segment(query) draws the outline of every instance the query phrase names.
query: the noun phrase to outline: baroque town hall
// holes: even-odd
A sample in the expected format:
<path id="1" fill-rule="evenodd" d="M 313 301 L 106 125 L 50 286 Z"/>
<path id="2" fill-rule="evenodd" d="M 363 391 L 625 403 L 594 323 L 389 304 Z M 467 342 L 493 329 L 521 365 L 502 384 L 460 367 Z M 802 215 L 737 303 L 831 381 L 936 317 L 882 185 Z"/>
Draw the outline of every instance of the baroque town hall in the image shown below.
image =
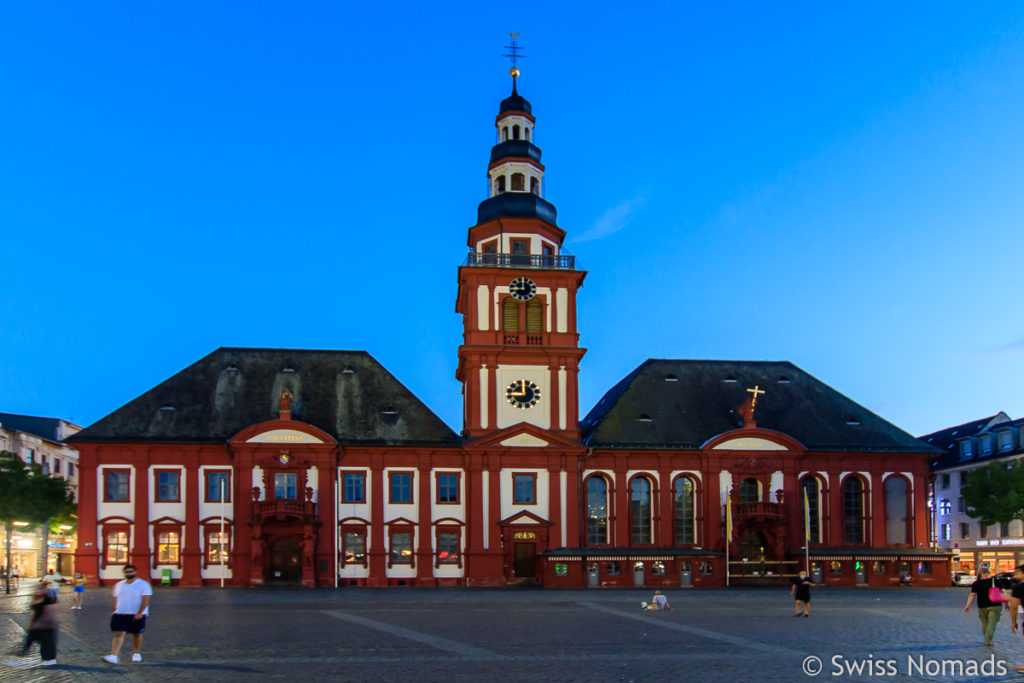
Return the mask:
<path id="1" fill-rule="evenodd" d="M 512 94 L 501 102 L 487 171 L 491 190 L 468 234 L 469 256 L 459 269 L 456 308 L 465 326 L 456 370 L 464 395 L 463 430 L 456 434 L 369 354 L 362 351 L 219 348 L 69 439 L 80 452 L 78 569 L 92 582 L 113 582 L 130 561 L 147 574 L 183 585 L 295 583 L 310 586 L 460 585 L 489 586 L 531 581 L 550 586 L 724 586 L 727 557 L 733 581 L 774 581 L 810 562 L 815 580 L 829 584 L 947 585 L 948 556 L 928 550 L 928 461 L 935 451 L 788 362 L 648 360 L 615 385 L 581 421 L 576 381 L 585 349 L 579 347 L 576 300 L 586 274 L 561 248 L 566 235 L 542 192 L 544 171 L 530 102 L 517 93 L 514 68 Z M 731 509 L 732 534 L 726 539 L 727 507 Z"/>

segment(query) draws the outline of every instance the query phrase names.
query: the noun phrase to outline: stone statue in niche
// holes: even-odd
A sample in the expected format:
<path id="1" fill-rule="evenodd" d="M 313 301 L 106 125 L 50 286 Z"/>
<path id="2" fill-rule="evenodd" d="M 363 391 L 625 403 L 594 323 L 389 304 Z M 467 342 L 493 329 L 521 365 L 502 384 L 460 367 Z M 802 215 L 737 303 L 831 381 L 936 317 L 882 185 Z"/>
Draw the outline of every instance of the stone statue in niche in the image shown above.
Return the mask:
<path id="1" fill-rule="evenodd" d="M 783 503 L 783 501 L 784 493 L 782 489 L 777 489 L 775 492 L 776 499 L 779 504 Z"/>
<path id="2" fill-rule="evenodd" d="M 261 488 L 257 486 L 252 488 L 252 498 L 254 502 L 259 501 L 261 496 Z"/>
<path id="3" fill-rule="evenodd" d="M 305 498 L 307 502 L 311 502 L 315 490 L 311 487 L 305 487 Z"/>
<path id="4" fill-rule="evenodd" d="M 313 563 L 313 550 L 315 539 L 314 533 L 307 532 L 303 536 L 301 543 L 303 559 L 304 565 L 311 567 Z"/>
<path id="5" fill-rule="evenodd" d="M 291 400 L 293 396 L 288 387 L 283 387 L 279 399 L 279 410 L 283 412 L 290 412 L 292 408 L 291 405 Z"/>

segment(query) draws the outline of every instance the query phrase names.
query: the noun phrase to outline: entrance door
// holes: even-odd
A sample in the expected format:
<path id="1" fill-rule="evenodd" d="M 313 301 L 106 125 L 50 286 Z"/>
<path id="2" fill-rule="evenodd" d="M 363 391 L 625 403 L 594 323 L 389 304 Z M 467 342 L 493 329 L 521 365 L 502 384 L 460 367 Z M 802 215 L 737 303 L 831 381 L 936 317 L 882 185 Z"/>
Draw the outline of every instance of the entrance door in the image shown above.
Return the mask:
<path id="1" fill-rule="evenodd" d="M 599 570 L 599 565 L 596 563 L 589 563 L 587 570 L 587 585 L 590 587 L 597 587 L 600 585 Z"/>
<path id="2" fill-rule="evenodd" d="M 866 566 L 863 561 L 857 561 L 855 564 L 855 570 L 856 582 L 858 585 L 862 585 L 867 584 L 867 577 Z"/>
<path id="3" fill-rule="evenodd" d="M 275 582 L 299 582 L 301 578 L 301 549 L 298 539 L 287 537 L 276 539 L 270 544 L 269 553 L 269 580 Z"/>
<path id="4" fill-rule="evenodd" d="M 516 578 L 522 579 L 536 577 L 536 543 L 514 543 L 514 570 Z"/>
<path id="5" fill-rule="evenodd" d="M 634 566 L 634 587 L 641 587 L 645 586 L 645 567 L 643 562 L 636 562 Z"/>
<path id="6" fill-rule="evenodd" d="M 680 572 L 680 583 L 681 587 L 692 587 L 693 583 L 692 576 L 692 564 L 689 562 L 682 562 Z"/>

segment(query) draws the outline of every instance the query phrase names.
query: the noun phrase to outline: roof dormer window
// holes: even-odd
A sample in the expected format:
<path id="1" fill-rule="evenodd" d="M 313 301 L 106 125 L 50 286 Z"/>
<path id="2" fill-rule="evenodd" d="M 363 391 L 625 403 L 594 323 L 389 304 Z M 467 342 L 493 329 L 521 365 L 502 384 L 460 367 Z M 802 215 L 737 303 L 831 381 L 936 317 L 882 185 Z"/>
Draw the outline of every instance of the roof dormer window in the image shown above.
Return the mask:
<path id="1" fill-rule="evenodd" d="M 982 440 L 982 448 L 981 446 L 982 455 L 991 455 L 993 451 L 993 443 L 991 437 L 984 437 Z"/>
<path id="2" fill-rule="evenodd" d="M 1012 433 L 1009 431 L 1005 431 L 1000 434 L 999 439 L 999 445 L 1000 451 L 1008 451 L 1012 449 L 1013 440 L 1012 437 Z"/>
<path id="3" fill-rule="evenodd" d="M 738 381 L 734 376 L 730 375 L 728 376 L 722 380 L 725 383 L 735 383 Z"/>
<path id="4" fill-rule="evenodd" d="M 960 459 L 968 459 L 973 457 L 973 445 L 968 439 L 960 443 Z"/>
<path id="5" fill-rule="evenodd" d="M 636 418 L 638 422 L 649 423 L 653 422 L 653 418 L 647 414 L 642 414 Z"/>

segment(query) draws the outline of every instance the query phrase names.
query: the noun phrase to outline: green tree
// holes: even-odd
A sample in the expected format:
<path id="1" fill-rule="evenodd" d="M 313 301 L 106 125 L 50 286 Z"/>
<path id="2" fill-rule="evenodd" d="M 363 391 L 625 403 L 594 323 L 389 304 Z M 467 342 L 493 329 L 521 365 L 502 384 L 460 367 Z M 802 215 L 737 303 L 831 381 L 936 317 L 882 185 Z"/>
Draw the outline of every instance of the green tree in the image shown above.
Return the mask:
<path id="1" fill-rule="evenodd" d="M 0 520 L 4 525 L 7 540 L 4 561 L 9 573 L 11 565 L 10 540 L 13 534 L 15 521 L 21 521 L 36 525 L 44 525 L 48 530 L 49 520 L 73 514 L 74 506 L 73 497 L 68 484 L 63 478 L 46 476 L 38 462 L 28 465 L 17 455 L 8 451 L 0 451 Z M 44 530 L 42 552 L 46 554 L 46 535 Z M 4 588 L 6 594 L 10 592 L 9 579 Z"/>
<path id="2" fill-rule="evenodd" d="M 979 519 L 982 525 L 1006 524 L 1016 519 L 1024 518 L 1024 460 L 995 463 L 970 471 L 967 482 L 960 489 L 967 507 L 968 514 Z"/>

